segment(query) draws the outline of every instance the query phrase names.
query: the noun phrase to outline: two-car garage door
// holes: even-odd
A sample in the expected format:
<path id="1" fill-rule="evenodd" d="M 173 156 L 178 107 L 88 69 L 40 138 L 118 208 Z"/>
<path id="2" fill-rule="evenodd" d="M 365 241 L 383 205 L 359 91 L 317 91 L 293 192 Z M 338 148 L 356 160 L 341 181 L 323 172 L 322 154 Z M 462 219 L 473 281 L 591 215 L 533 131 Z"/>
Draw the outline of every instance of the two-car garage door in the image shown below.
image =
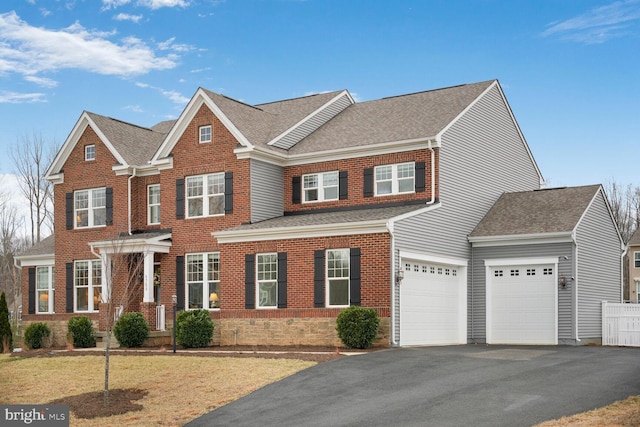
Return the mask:
<path id="1" fill-rule="evenodd" d="M 487 344 L 557 344 L 557 302 L 556 269 L 557 265 L 554 260 L 538 260 L 537 263 L 522 263 L 499 261 L 485 263 L 487 270 L 486 293 L 486 322 Z"/>
<path id="2" fill-rule="evenodd" d="M 402 259 L 402 266 L 405 275 L 400 286 L 400 345 L 404 346 L 421 345 L 433 345 L 462 344 L 466 343 L 466 309 L 467 305 L 466 290 L 466 268 L 458 266 L 407 259 Z"/>

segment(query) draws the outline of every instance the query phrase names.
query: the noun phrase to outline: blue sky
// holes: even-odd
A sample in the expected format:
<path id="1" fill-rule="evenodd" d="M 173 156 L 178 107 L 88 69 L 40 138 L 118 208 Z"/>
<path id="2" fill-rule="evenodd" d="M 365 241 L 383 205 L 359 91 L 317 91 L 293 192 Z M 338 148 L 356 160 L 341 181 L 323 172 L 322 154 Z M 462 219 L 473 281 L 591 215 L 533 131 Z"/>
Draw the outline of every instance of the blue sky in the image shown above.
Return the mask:
<path id="1" fill-rule="evenodd" d="M 253 104 L 325 91 L 347 89 L 360 101 L 498 78 L 542 172 L 550 186 L 583 185 L 612 181 L 640 186 L 638 148 L 640 144 L 640 0 L 467 0 L 410 1 L 260 0 L 3 0 L 0 6 L 0 175 L 13 172 L 8 150 L 22 137 L 38 134 L 51 143 L 63 143 L 84 109 L 144 126 L 177 117 L 199 86 Z"/>

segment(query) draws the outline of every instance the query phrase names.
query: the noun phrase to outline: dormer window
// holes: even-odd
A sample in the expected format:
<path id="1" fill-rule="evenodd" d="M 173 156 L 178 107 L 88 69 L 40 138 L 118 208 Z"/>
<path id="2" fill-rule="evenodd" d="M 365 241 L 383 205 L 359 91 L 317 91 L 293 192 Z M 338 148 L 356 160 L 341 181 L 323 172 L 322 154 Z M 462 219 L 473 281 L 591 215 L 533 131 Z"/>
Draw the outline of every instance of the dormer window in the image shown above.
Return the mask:
<path id="1" fill-rule="evenodd" d="M 207 143 L 212 141 L 212 128 L 211 124 L 206 126 L 201 126 L 199 129 L 199 142 L 202 143 Z"/>
<path id="2" fill-rule="evenodd" d="M 95 160 L 96 153 L 95 152 L 95 145 L 87 145 L 83 148 L 85 148 L 85 161 L 91 161 Z"/>
<path id="3" fill-rule="evenodd" d="M 404 163 L 380 166 L 376 167 L 374 171 L 375 181 L 375 192 L 376 196 L 410 193 L 415 191 L 415 162 Z"/>

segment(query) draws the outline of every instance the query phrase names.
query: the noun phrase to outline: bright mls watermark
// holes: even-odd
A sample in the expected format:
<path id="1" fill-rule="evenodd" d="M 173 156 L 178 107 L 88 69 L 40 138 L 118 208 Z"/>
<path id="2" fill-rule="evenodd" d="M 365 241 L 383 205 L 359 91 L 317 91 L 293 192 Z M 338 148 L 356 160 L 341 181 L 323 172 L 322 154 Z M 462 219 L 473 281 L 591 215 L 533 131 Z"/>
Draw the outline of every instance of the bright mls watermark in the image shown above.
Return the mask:
<path id="1" fill-rule="evenodd" d="M 30 425 L 42 427 L 69 427 L 69 405 L 59 404 L 52 404 L 50 405 L 0 405 L 0 425 L 5 426 L 19 426 Z"/>

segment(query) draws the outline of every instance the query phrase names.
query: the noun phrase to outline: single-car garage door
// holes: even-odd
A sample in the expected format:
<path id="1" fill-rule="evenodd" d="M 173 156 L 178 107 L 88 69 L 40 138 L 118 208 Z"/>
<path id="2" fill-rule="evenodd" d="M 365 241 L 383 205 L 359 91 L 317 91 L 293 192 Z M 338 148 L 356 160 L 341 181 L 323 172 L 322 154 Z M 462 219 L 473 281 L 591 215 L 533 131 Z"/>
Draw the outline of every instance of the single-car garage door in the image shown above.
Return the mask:
<path id="1" fill-rule="evenodd" d="M 404 277 L 400 286 L 400 345 L 406 346 L 417 345 L 433 345 L 462 344 L 466 343 L 466 279 L 465 268 L 457 266 L 439 264 L 410 260 L 403 260 Z"/>
<path id="2" fill-rule="evenodd" d="M 487 289 L 487 344 L 557 344 L 557 291 L 555 276 L 556 264 L 522 264 L 518 265 L 498 265 L 488 266 Z"/>

